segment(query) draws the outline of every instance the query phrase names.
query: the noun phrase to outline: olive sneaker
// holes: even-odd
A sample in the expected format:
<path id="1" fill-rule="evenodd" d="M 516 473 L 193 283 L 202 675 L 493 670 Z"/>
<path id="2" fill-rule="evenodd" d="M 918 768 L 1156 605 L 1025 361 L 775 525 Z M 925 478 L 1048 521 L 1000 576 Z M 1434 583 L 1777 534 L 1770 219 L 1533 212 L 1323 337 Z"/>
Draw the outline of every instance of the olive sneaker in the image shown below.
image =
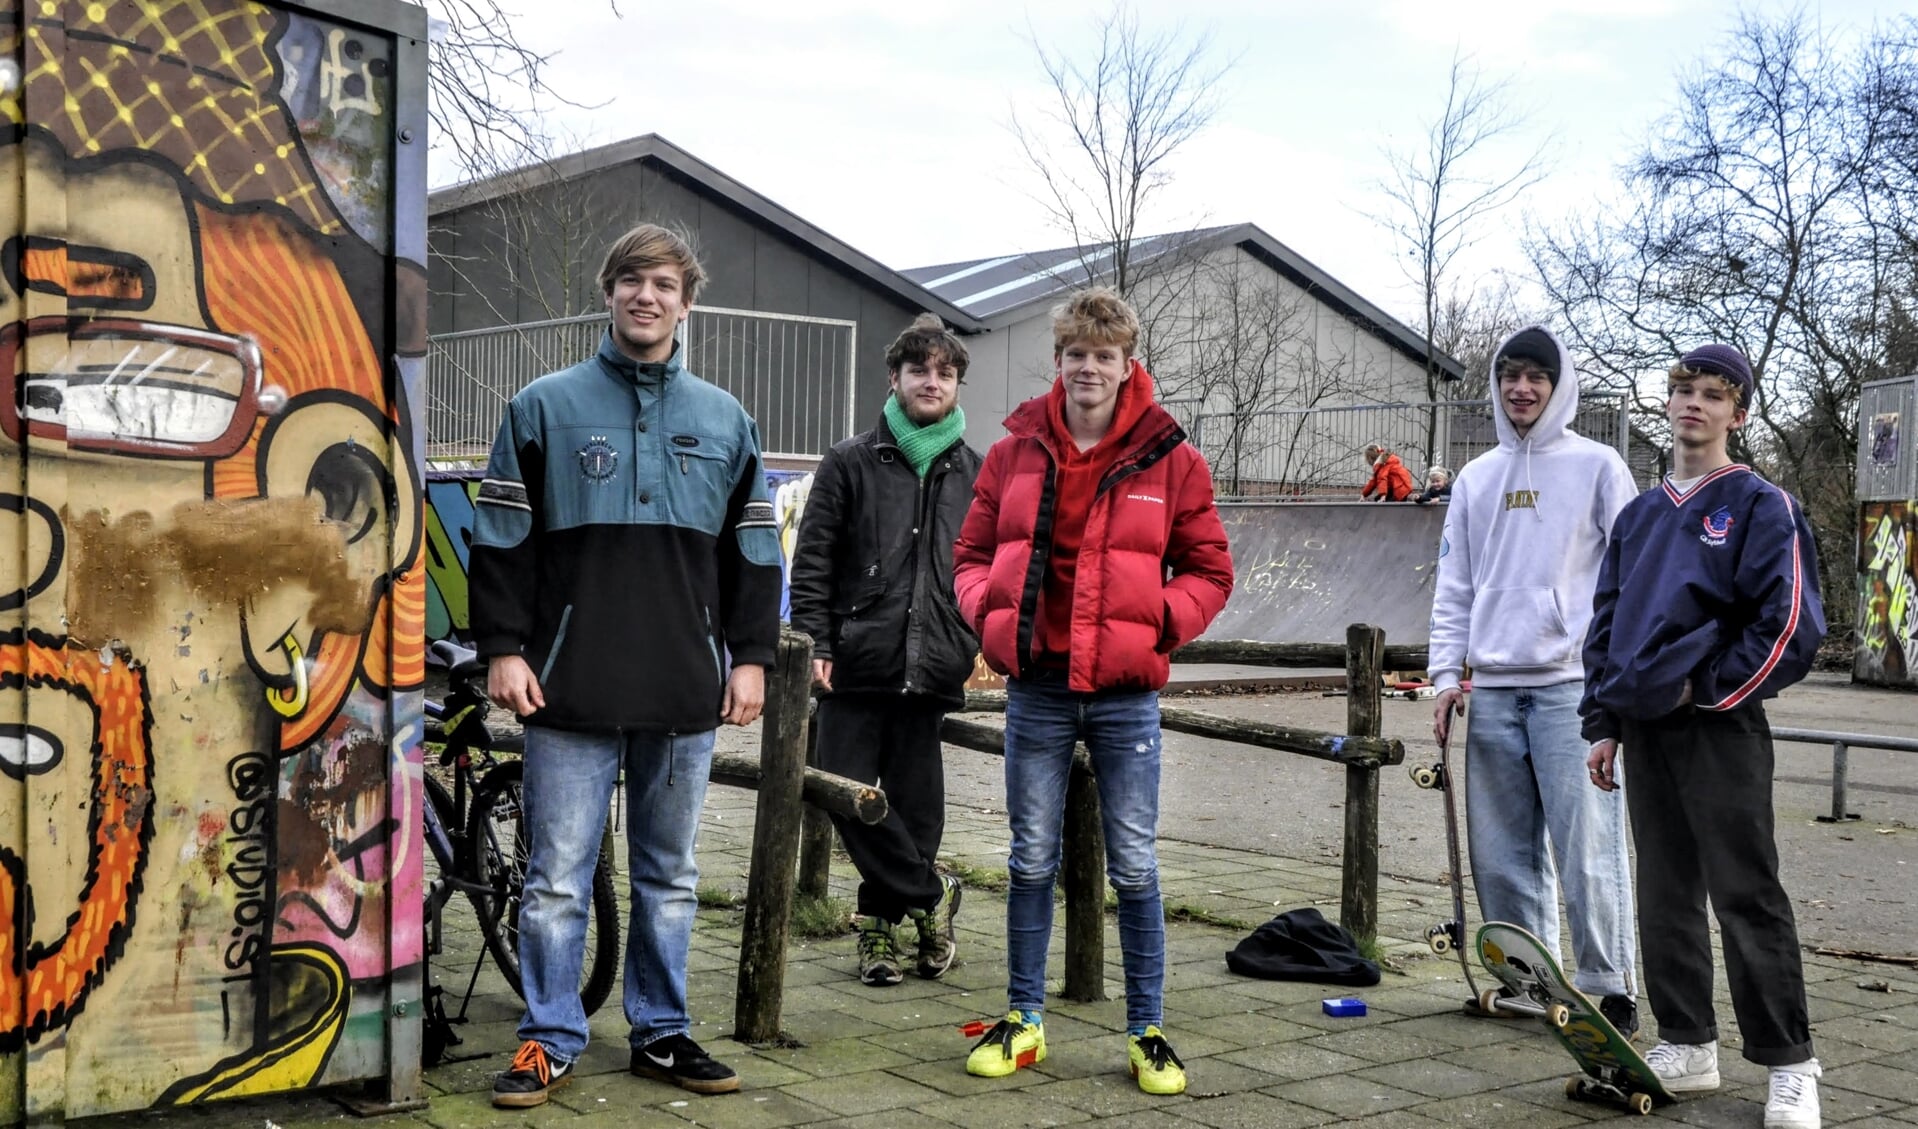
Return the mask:
<path id="1" fill-rule="evenodd" d="M 551 1091 L 571 1080 L 572 1064 L 554 1059 L 539 1042 L 529 1039 L 519 1048 L 508 1070 L 495 1079 L 492 1094 L 492 1105 L 498 1108 L 528 1108 L 545 1104 Z"/>
<path id="2" fill-rule="evenodd" d="M 673 1034 L 654 1041 L 632 1051 L 629 1069 L 632 1074 L 668 1083 L 697 1094 L 716 1094 L 732 1092 L 740 1088 L 740 1078 L 731 1067 L 710 1057 L 694 1040 L 683 1034 Z"/>
<path id="3" fill-rule="evenodd" d="M 956 935 L 954 922 L 962 896 L 962 888 L 958 879 L 950 875 L 941 875 L 943 889 L 940 900 L 930 910 L 910 911 L 918 932 L 917 971 L 922 978 L 937 979 L 950 968 L 956 955 Z"/>
<path id="4" fill-rule="evenodd" d="M 1143 1092 L 1155 1095 L 1173 1095 L 1183 1093 L 1188 1085 L 1182 1062 L 1164 1037 L 1160 1027 L 1152 1025 L 1141 1035 L 1129 1036 L 1129 1070 Z"/>
<path id="5" fill-rule="evenodd" d="M 903 978 L 894 924 L 876 916 L 861 917 L 858 943 L 859 975 L 862 982 L 870 986 L 887 986 L 899 984 Z"/>

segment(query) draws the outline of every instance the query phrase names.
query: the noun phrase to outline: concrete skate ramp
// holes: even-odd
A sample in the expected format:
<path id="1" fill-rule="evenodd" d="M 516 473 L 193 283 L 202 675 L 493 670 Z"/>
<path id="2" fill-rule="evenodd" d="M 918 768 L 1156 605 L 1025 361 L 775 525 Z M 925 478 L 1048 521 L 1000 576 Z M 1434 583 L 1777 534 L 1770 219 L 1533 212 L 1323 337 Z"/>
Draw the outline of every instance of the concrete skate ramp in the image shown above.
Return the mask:
<path id="1" fill-rule="evenodd" d="M 1443 505 L 1295 502 L 1291 503 L 1220 503 L 1219 510 L 1228 535 L 1235 568 L 1235 587 L 1226 607 L 1203 637 L 1290 643 L 1344 643 L 1347 625 L 1364 622 L 1382 627 L 1390 644 L 1427 643 L 1436 562 L 1445 512 Z"/>

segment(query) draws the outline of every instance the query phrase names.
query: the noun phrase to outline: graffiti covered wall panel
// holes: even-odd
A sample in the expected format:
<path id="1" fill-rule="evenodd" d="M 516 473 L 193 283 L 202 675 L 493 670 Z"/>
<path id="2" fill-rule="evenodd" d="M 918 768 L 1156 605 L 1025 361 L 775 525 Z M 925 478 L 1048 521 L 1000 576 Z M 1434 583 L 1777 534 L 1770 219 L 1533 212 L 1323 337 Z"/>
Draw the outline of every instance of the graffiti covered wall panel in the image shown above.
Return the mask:
<path id="1" fill-rule="evenodd" d="M 1863 502 L 1859 528 L 1859 641 L 1854 660 L 1854 680 L 1878 685 L 1918 687 L 1918 502 Z"/>
<path id="2" fill-rule="evenodd" d="M 0 947 L 0 1119 L 76 1116 L 308 1086 L 384 1073 L 390 988 L 418 958 L 420 859 L 402 830 L 419 793 L 418 708 L 425 592 L 419 568 L 419 479 L 403 354 L 422 329 L 402 289 L 413 275 L 391 259 L 396 38 L 240 0 L 0 0 L 0 111 L 6 117 L 0 214 L 0 408 L 0 904 L 12 924 Z"/>

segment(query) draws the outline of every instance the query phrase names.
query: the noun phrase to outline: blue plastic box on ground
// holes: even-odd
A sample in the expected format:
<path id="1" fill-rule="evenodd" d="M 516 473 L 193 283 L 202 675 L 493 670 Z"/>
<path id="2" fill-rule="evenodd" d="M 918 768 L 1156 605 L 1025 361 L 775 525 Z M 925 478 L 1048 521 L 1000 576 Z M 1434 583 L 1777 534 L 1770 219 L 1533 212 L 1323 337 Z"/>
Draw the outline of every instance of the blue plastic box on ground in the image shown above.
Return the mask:
<path id="1" fill-rule="evenodd" d="M 1322 1000 L 1322 1010 L 1326 1015 L 1334 1017 L 1361 1017 L 1367 1014 L 1366 1002 L 1358 998 L 1337 998 Z"/>

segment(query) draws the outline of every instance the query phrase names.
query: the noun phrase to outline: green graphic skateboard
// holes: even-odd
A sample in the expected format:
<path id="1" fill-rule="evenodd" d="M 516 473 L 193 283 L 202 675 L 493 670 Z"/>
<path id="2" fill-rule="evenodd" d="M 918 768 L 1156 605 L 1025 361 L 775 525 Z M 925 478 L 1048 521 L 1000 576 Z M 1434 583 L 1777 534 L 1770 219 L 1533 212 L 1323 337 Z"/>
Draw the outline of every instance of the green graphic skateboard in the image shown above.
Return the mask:
<path id="1" fill-rule="evenodd" d="M 1576 1100 L 1611 1102 L 1643 1115 L 1674 1099 L 1636 1050 L 1588 998 L 1568 981 L 1555 958 L 1534 935 L 1515 925 L 1489 921 L 1478 930 L 1476 946 L 1482 965 L 1507 989 L 1544 1009 L 1544 1021 L 1577 1061 L 1584 1074 L 1567 1080 L 1566 1095 Z"/>

